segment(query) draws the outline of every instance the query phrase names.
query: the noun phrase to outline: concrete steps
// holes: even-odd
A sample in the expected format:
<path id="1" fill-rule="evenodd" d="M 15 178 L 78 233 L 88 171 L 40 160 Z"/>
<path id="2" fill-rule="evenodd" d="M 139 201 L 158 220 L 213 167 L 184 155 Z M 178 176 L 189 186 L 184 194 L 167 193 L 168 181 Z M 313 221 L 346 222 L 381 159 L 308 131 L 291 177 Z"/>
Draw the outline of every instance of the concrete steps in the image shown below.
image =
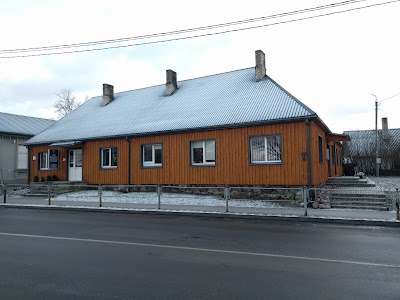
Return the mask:
<path id="1" fill-rule="evenodd" d="M 382 211 L 388 211 L 388 206 L 385 194 L 372 188 L 375 187 L 375 183 L 367 178 L 361 178 L 358 176 L 343 176 L 341 177 L 329 177 L 326 184 L 333 187 L 330 202 L 332 208 L 355 209 L 377 210 Z"/>
<path id="2" fill-rule="evenodd" d="M 358 193 L 350 190 L 346 192 L 347 191 L 341 190 L 343 191 L 333 191 L 331 198 L 331 207 L 334 208 L 366 209 L 371 210 L 387 211 L 388 207 L 385 194 L 377 192 L 368 192 Z"/>
<path id="3" fill-rule="evenodd" d="M 329 177 L 327 183 L 325 184 L 332 186 L 353 187 L 375 187 L 375 183 L 373 181 L 369 180 L 366 178 L 362 178 L 362 179 L 357 176 L 344 176 L 340 177 Z"/>

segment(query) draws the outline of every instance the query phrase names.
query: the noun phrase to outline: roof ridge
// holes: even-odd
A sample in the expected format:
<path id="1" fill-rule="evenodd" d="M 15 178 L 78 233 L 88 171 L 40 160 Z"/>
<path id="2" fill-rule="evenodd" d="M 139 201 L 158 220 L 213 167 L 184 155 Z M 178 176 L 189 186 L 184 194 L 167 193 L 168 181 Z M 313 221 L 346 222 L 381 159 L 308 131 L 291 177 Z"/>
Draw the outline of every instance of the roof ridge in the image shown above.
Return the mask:
<path id="1" fill-rule="evenodd" d="M 116 93 L 116 99 L 109 105 L 101 106 L 101 96 L 94 97 L 29 141 L 28 144 L 35 144 L 49 141 L 70 140 L 84 140 L 105 137 L 127 136 L 168 132 L 180 132 L 196 130 L 209 130 L 213 128 L 233 128 L 245 126 L 254 126 L 279 122 L 290 122 L 317 118 L 327 128 L 318 117 L 315 112 L 287 91 L 268 76 L 257 82 L 255 76 L 255 67 L 251 67 L 188 79 L 180 81 L 181 89 L 170 97 L 165 97 L 160 85 Z M 114 126 L 108 126 L 112 122 Z"/>
<path id="2" fill-rule="evenodd" d="M 358 130 L 346 130 L 342 132 L 368 132 L 370 131 L 375 132 L 375 129 L 362 129 Z M 394 130 L 400 130 L 400 128 L 390 128 L 388 129 L 389 131 Z M 381 128 L 379 129 L 377 130 L 380 131 L 383 129 Z"/>
<path id="3" fill-rule="evenodd" d="M 246 67 L 248 68 L 244 68 L 233 70 L 227 71 L 214 74 L 207 75 L 191 78 L 180 80 L 177 81 L 178 85 L 178 89 L 179 87 L 179 83 L 181 82 L 185 82 L 193 80 L 215 76 L 241 71 L 254 68 L 256 67 Z M 142 87 L 134 89 L 122 91 L 115 93 L 115 95 L 136 91 L 147 89 L 165 85 L 165 83 L 161 83 L 163 84 L 158 84 L 145 87 Z M 101 95 L 100 95 L 90 98 L 89 100 L 93 98 L 101 97 Z"/>
<path id="4" fill-rule="evenodd" d="M 46 118 L 38 117 L 29 116 L 17 114 L 2 112 L 0 112 L 0 114 L 8 115 L 13 116 L 27 118 L 37 119 L 44 120 L 54 121 L 55 123 L 55 120 Z"/>

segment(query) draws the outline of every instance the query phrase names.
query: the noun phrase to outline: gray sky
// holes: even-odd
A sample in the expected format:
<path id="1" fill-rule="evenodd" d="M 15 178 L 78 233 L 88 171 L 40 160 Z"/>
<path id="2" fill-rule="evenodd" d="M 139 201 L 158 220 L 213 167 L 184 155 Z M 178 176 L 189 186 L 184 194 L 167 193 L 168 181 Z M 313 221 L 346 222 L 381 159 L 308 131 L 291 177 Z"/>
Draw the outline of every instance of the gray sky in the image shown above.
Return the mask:
<path id="1" fill-rule="evenodd" d="M 371 94 L 375 94 L 379 101 L 384 100 L 379 107 L 379 126 L 381 117 L 389 117 L 389 128 L 400 128 L 400 83 L 399 79 L 400 61 L 400 45 L 396 32 L 400 26 L 400 2 L 339 14 L 238 32 L 177 41 L 110 50 L 58 55 L 22 58 L 0 58 L 0 111 L 5 112 L 47 118 L 55 118 L 53 105 L 57 98 L 54 94 L 65 88 L 70 88 L 79 100 L 102 94 L 102 83 L 113 84 L 115 92 L 130 90 L 165 83 L 165 69 L 173 69 L 181 80 L 254 66 L 254 50 L 261 49 L 266 53 L 267 73 L 288 91 L 316 112 L 332 131 L 340 133 L 346 130 L 373 129 L 375 125 L 374 98 Z M 339 2 L 341 0 L 229 1 L 160 1 L 93 1 L 71 0 L 65 1 L 16 0 L 0 2 L 0 27 L 2 31 L 0 50 L 68 44 L 130 37 L 260 17 Z M 365 0 L 355 4 L 317 12 L 321 14 L 386 2 L 385 0 Z M 248 24 L 247 26 L 289 21 L 295 18 L 314 16 L 316 12 Z M 0 51 L 0 57 L 12 55 Z M 119 45 L 132 44 L 139 41 L 130 41 Z"/>

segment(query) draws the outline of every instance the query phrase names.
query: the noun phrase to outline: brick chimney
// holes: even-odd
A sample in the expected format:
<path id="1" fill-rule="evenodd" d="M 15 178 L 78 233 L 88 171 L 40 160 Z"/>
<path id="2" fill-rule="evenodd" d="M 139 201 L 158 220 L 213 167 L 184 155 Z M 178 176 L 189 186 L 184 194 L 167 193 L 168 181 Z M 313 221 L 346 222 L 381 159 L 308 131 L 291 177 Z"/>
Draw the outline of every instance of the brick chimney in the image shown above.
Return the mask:
<path id="1" fill-rule="evenodd" d="M 107 84 L 103 84 L 103 91 L 102 102 L 102 106 L 104 106 L 108 104 L 112 101 L 114 100 L 114 87 L 111 85 Z"/>
<path id="2" fill-rule="evenodd" d="M 165 96 L 169 96 L 173 94 L 177 89 L 177 73 L 172 70 L 168 69 L 167 71 L 166 69 L 166 85 Z"/>
<path id="3" fill-rule="evenodd" d="M 388 123 L 388 119 L 386 118 L 382 118 L 382 136 L 384 141 L 388 141 L 390 137 L 389 138 Z"/>
<path id="4" fill-rule="evenodd" d="M 256 62 L 255 73 L 256 81 L 261 81 L 266 75 L 265 59 L 265 55 L 263 51 L 262 50 L 259 50 L 255 51 L 255 58 Z"/>

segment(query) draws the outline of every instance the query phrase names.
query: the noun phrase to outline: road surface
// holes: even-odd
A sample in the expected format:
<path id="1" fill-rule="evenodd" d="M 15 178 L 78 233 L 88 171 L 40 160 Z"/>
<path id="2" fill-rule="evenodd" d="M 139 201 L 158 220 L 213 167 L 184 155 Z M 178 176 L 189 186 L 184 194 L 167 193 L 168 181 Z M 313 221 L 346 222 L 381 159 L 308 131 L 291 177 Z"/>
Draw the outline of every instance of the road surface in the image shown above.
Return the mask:
<path id="1" fill-rule="evenodd" d="M 400 299 L 400 232 L 397 228 L 355 227 L 320 224 L 192 217 L 122 214 L 25 209 L 0 208 L 0 299 L 7 299 L 339 299 Z"/>

